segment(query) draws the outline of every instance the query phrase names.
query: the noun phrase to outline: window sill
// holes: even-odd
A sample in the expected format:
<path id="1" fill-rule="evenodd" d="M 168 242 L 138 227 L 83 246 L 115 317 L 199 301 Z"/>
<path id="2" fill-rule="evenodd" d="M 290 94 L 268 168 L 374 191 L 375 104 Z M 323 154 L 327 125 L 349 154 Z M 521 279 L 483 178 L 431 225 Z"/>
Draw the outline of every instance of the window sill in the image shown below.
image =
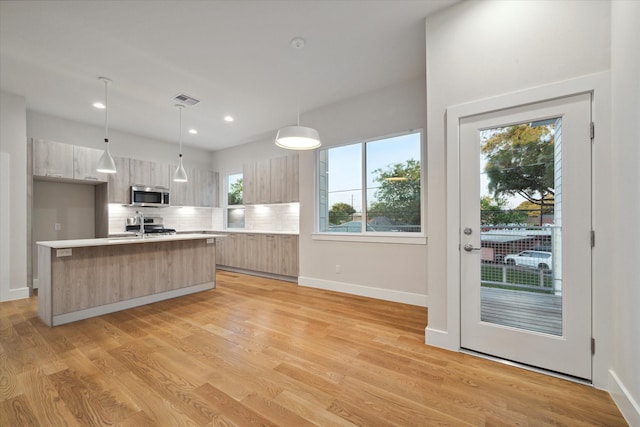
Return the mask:
<path id="1" fill-rule="evenodd" d="M 427 237 L 420 234 L 409 236 L 400 236 L 396 233 L 378 233 L 374 234 L 350 233 L 312 233 L 312 240 L 325 241 L 336 241 L 351 242 L 374 243 L 403 244 L 426 245 L 427 243 Z"/>

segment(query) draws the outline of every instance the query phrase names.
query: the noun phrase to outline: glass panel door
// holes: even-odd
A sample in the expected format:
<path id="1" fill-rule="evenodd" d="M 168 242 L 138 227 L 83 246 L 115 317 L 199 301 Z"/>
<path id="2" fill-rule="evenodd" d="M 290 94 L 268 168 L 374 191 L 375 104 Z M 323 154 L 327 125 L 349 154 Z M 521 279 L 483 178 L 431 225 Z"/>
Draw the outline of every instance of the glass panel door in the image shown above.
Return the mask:
<path id="1" fill-rule="evenodd" d="M 591 144 L 590 140 L 591 100 L 590 93 L 464 118 L 460 122 L 460 209 L 461 343 L 463 348 L 585 379 L 591 379 L 591 251 L 590 240 L 591 218 Z"/>

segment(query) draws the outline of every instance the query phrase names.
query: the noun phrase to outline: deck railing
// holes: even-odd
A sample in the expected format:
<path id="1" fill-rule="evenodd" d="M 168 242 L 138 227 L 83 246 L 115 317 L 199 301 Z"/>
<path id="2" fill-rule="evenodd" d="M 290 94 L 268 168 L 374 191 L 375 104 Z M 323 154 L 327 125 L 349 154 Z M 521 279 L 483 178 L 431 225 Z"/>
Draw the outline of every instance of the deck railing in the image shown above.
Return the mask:
<path id="1" fill-rule="evenodd" d="M 498 287 L 509 289 L 515 289 L 528 290 L 536 292 L 551 293 L 557 293 L 553 286 L 553 274 L 551 270 L 539 269 L 535 269 L 526 267 L 496 264 L 483 264 L 481 267 L 481 286 Z"/>

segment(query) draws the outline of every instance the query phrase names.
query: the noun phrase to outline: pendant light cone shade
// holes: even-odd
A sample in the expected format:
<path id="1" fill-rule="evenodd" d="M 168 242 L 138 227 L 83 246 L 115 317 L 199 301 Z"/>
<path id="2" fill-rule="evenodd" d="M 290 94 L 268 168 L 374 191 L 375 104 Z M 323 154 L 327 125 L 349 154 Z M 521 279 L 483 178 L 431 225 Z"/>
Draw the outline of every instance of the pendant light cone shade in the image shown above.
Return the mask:
<path id="1" fill-rule="evenodd" d="M 188 182 L 188 177 L 183 165 L 182 155 L 180 154 L 179 160 L 179 164 L 174 174 L 174 176 L 173 180 L 176 182 Z"/>
<path id="2" fill-rule="evenodd" d="M 279 129 L 276 138 L 276 145 L 285 149 L 300 150 L 305 150 L 314 149 L 320 147 L 321 145 L 319 134 L 315 129 L 309 127 L 297 126 L 290 126 Z"/>
<path id="3" fill-rule="evenodd" d="M 176 182 L 188 182 L 188 177 L 183 165 L 182 145 L 181 130 L 182 126 L 181 121 L 181 113 L 184 106 L 179 104 L 175 106 L 179 111 L 179 137 L 180 145 L 179 164 L 174 174 L 173 181 Z"/>
<path id="4" fill-rule="evenodd" d="M 116 166 L 113 158 L 110 153 L 108 139 L 105 138 L 105 146 L 106 144 L 105 150 L 101 156 L 99 160 L 97 168 L 97 172 L 104 173 L 116 173 Z"/>
<path id="5" fill-rule="evenodd" d="M 117 172 L 115 163 L 113 158 L 110 153 L 109 149 L 108 128 L 108 108 L 107 85 L 111 80 L 105 77 L 99 77 L 100 80 L 104 82 L 105 90 L 104 111 L 105 109 L 105 136 L 104 140 L 105 144 L 105 150 L 100 158 L 97 166 L 96 171 L 102 173 L 115 173 Z"/>

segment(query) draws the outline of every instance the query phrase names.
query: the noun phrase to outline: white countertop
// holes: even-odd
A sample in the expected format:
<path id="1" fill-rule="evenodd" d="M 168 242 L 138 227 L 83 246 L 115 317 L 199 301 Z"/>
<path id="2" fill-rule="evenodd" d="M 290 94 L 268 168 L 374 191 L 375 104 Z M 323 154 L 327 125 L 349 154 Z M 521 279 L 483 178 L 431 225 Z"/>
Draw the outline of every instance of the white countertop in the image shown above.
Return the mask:
<path id="1" fill-rule="evenodd" d="M 53 248 L 67 248 L 80 247 L 103 246 L 129 244 L 137 244 L 170 241 L 207 239 L 216 238 L 223 238 L 225 235 L 207 234 L 193 234 L 181 234 L 154 236 L 147 236 L 143 238 L 137 237 L 118 237 L 91 239 L 69 240 L 45 241 L 36 242 L 37 245 Z"/>
<path id="2" fill-rule="evenodd" d="M 178 233 L 232 233 L 255 234 L 261 234 L 284 235 L 291 235 L 298 236 L 300 232 L 288 231 L 274 231 L 258 230 L 242 229 L 238 229 L 230 228 L 232 229 L 220 230 L 203 229 L 187 230 L 178 230 Z"/>

